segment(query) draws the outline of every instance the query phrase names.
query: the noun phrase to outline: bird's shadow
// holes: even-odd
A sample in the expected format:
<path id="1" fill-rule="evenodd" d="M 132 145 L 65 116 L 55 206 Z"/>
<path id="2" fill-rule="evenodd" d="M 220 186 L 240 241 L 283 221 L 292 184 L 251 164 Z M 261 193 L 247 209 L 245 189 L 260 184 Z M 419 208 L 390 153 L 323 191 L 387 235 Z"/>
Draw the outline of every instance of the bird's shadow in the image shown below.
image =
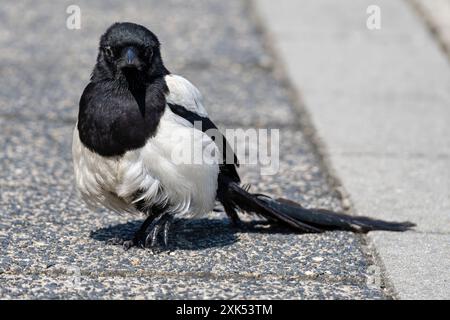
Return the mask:
<path id="1" fill-rule="evenodd" d="M 238 239 L 237 233 L 247 232 L 250 233 L 291 233 L 291 231 L 276 225 L 270 225 L 264 221 L 254 221 L 242 223 L 238 226 L 231 225 L 228 219 L 176 219 L 173 223 L 170 230 L 168 247 L 166 249 L 171 251 L 178 250 L 200 250 L 209 248 L 222 247 L 236 243 Z M 143 221 L 136 220 L 91 231 L 90 236 L 94 240 L 106 242 L 114 238 L 127 239 L 131 239 L 135 231 L 139 228 Z"/>

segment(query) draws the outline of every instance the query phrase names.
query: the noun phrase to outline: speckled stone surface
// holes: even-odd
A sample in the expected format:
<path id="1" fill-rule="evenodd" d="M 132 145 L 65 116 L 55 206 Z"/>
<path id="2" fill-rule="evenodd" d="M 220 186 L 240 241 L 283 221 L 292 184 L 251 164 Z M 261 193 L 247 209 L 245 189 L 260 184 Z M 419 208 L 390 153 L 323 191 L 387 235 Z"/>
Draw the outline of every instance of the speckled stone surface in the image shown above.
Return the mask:
<path id="1" fill-rule="evenodd" d="M 41 275 L 0 276 L 0 280 L 5 286 L 0 289 L 0 293 L 3 297 L 14 298 L 22 298 L 26 292 L 27 297 L 38 299 L 42 298 L 67 299 L 176 299 L 182 297 L 188 299 L 325 299 L 333 298 L 345 299 L 351 296 L 354 299 L 363 299 L 369 296 L 374 299 L 383 297 L 378 290 L 352 285 L 343 285 L 327 284 L 309 280 L 295 279 L 287 280 L 260 278 L 217 278 L 190 276 L 136 276 L 132 277 L 116 276 L 76 276 L 76 271 L 66 275 L 60 275 L 52 277 Z M 31 290 L 29 283 L 33 283 Z"/>
<path id="2" fill-rule="evenodd" d="M 329 185 L 312 146 L 300 129 L 286 88 L 271 67 L 275 62 L 266 49 L 257 24 L 250 18 L 251 6 L 242 1 L 114 1 L 77 1 L 82 11 L 82 30 L 72 31 L 65 28 L 65 9 L 71 2 L 38 1 L 7 1 L 0 10 L 0 71 L 3 76 L 0 80 L 0 230 L 0 298 L 227 298 L 340 299 L 389 298 L 382 288 L 369 283 L 373 261 L 365 248 L 363 238 L 346 232 L 329 232 L 322 234 L 294 234 L 284 229 L 253 222 L 242 228 L 232 228 L 221 212 L 195 220 L 178 220 L 173 227 L 168 251 L 158 254 L 142 249 L 123 251 L 121 247 L 108 244 L 107 240 L 116 236 L 129 237 L 139 225 L 141 217 L 120 216 L 104 210 L 90 211 L 79 199 L 73 185 L 71 154 L 71 132 L 76 119 L 78 99 L 93 67 L 99 35 L 114 21 L 135 21 L 150 26 L 160 37 L 166 64 L 169 69 L 190 79 L 202 92 L 212 118 L 224 128 L 270 127 L 280 130 L 280 169 L 275 176 L 261 176 L 257 166 L 243 166 L 240 172 L 244 181 L 253 184 L 253 190 L 296 199 L 306 206 L 342 211 L 338 195 Z"/>

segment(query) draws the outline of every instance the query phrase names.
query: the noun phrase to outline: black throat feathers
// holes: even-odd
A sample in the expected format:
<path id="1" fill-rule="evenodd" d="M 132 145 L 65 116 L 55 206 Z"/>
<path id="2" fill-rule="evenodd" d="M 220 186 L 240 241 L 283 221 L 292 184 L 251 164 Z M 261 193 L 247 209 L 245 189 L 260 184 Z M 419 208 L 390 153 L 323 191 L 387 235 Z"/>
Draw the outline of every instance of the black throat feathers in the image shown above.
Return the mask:
<path id="1" fill-rule="evenodd" d="M 79 105 L 78 129 L 81 142 L 90 150 L 102 156 L 109 157 L 123 155 L 125 152 L 143 147 L 149 138 L 153 137 L 156 133 L 159 122 L 164 112 L 166 104 L 165 94 L 169 91 L 163 76 L 153 79 L 144 85 L 135 85 L 131 82 L 113 80 L 91 81 L 83 92 Z"/>

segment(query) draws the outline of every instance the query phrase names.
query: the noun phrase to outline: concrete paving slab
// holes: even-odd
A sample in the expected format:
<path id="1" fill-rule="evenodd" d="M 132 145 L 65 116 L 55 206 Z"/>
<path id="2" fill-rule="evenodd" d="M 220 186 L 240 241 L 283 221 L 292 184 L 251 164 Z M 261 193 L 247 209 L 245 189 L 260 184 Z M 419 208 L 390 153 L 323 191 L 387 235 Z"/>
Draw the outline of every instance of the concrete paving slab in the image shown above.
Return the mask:
<path id="1" fill-rule="evenodd" d="M 324 153 L 328 155 L 335 172 L 352 199 L 357 213 L 383 218 L 414 221 L 419 223 L 417 231 L 448 234 L 449 205 L 448 164 L 450 145 L 450 129 L 446 124 L 450 118 L 450 68 L 446 57 L 420 17 L 406 1 L 376 1 L 381 10 L 381 30 L 366 29 L 367 7 L 375 3 L 366 0 L 356 1 L 284 1 L 280 4 L 265 0 L 257 2 L 262 18 L 266 23 L 292 82 L 299 91 L 317 130 L 317 136 L 322 140 Z M 437 286 L 433 297 L 448 298 L 450 293 L 446 285 L 437 280 L 448 269 L 440 262 L 449 256 L 429 255 L 418 256 L 411 262 L 413 270 L 423 263 L 432 263 L 435 267 L 432 272 L 414 276 L 407 272 L 390 272 L 391 268 L 399 270 L 409 258 L 409 253 L 416 249 L 416 241 L 407 241 L 412 235 L 408 233 L 389 235 L 403 243 L 407 249 L 398 251 L 397 241 L 377 242 L 380 255 L 394 284 L 406 282 L 412 286 L 395 286 L 400 297 L 413 297 L 407 292 L 419 292 L 427 282 Z M 388 252 L 398 254 L 399 259 L 392 261 Z M 424 291 L 420 297 L 426 297 L 429 291 Z"/>
<path id="2" fill-rule="evenodd" d="M 450 276 L 448 270 L 450 270 L 450 237 L 448 234 L 414 233 L 409 233 L 402 235 L 384 232 L 375 232 L 368 235 L 377 248 L 385 266 L 389 277 L 397 290 L 401 299 L 441 299 L 449 297 L 450 287 Z"/>
<path id="3" fill-rule="evenodd" d="M 323 114 L 321 121 L 326 128 L 334 128 L 334 134 L 330 136 L 329 147 L 326 153 L 341 155 L 363 154 L 377 156 L 387 156 L 395 158 L 420 158 L 437 159 L 450 157 L 450 138 L 447 132 L 449 119 L 446 115 L 448 109 L 445 101 L 450 101 L 450 96 L 445 98 L 437 96 L 431 97 L 417 97 L 413 103 L 414 95 L 408 95 L 411 100 L 403 101 L 398 97 L 387 95 L 383 98 L 374 98 L 370 104 L 373 108 L 365 108 L 360 106 L 367 106 L 368 102 L 358 96 L 354 97 L 340 98 L 336 100 L 318 98 L 316 114 Z M 337 123 L 340 110 L 347 110 L 348 115 Z M 347 134 L 350 127 L 357 134 L 351 135 Z M 435 114 L 441 114 L 444 116 L 436 118 Z M 331 111 L 330 105 L 336 109 Z"/>
<path id="4" fill-rule="evenodd" d="M 375 215 L 384 219 L 405 221 L 409 220 L 417 224 L 416 231 L 421 232 L 429 232 L 450 233 L 450 174 L 449 159 L 445 157 L 441 159 L 434 159 L 411 157 L 411 159 L 399 162 L 397 158 L 380 158 L 362 155 L 346 156 L 334 156 L 334 163 L 336 167 L 348 174 L 344 180 L 347 190 L 350 194 L 356 210 L 359 214 L 368 216 Z"/>
<path id="5" fill-rule="evenodd" d="M 365 27 L 366 9 L 373 2 L 367 1 L 357 1 L 333 4 L 329 1 L 301 1 L 297 9 L 289 8 L 288 1 L 278 9 L 274 8 L 275 4 L 267 5 L 265 16 L 272 18 L 285 13 L 298 11 L 300 23 L 289 24 L 289 19 L 276 19 L 281 22 L 271 30 L 287 63 L 287 71 L 294 84 L 299 88 L 319 133 L 325 138 L 329 152 L 354 152 L 410 154 L 421 153 L 432 156 L 436 154 L 450 155 L 450 135 L 447 124 L 450 119 L 450 72 L 442 72 L 448 69 L 448 62 L 419 19 L 409 7 L 400 1 L 379 1 L 383 19 L 381 30 L 371 31 Z M 349 130 L 358 134 L 348 134 Z"/>
<path id="6" fill-rule="evenodd" d="M 450 55 L 450 0 L 410 0 L 416 7 L 420 13 L 424 18 L 427 22 L 431 31 L 437 35 L 445 51 Z"/>

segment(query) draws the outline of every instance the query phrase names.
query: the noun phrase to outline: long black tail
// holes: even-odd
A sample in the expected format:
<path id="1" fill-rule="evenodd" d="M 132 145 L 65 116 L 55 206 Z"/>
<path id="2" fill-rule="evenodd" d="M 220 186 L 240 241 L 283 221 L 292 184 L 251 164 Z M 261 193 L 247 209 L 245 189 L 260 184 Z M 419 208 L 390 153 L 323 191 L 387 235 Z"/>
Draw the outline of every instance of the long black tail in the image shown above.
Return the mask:
<path id="1" fill-rule="evenodd" d="M 400 231 L 405 231 L 410 229 L 416 225 L 410 222 L 389 222 L 366 217 L 352 216 L 321 209 L 308 209 L 293 201 L 281 198 L 275 199 L 262 194 L 254 194 L 249 192 L 234 182 L 227 183 L 226 200 L 222 202 L 227 213 L 231 217 L 237 216 L 235 210 L 239 209 L 245 212 L 257 214 L 262 216 L 270 221 L 277 222 L 303 232 L 313 233 L 322 232 L 328 230 L 344 230 L 363 233 L 373 230 Z"/>

